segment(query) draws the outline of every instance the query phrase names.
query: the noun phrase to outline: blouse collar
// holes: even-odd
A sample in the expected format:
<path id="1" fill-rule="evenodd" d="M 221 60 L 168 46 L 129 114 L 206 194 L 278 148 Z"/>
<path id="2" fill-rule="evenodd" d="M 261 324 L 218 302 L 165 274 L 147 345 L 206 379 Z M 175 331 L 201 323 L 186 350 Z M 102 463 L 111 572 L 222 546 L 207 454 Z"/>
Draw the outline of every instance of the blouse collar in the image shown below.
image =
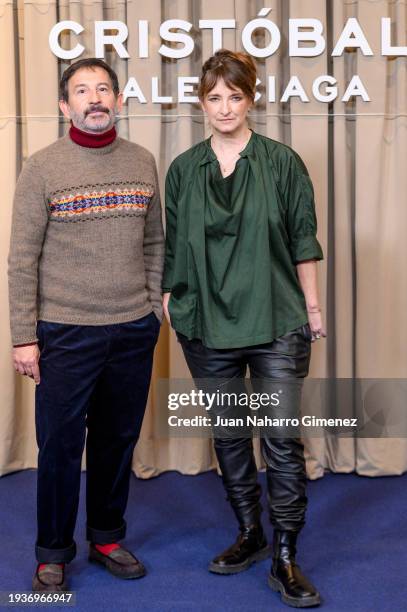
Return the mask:
<path id="1" fill-rule="evenodd" d="M 210 162 L 214 161 L 218 161 L 215 153 L 212 148 L 211 144 L 211 140 L 212 136 L 203 141 L 204 147 L 203 157 L 202 158 L 199 165 L 203 165 Z M 247 157 L 251 155 L 253 151 L 254 144 L 256 137 L 256 133 L 251 129 L 251 135 L 245 147 L 239 154 L 241 158 Z"/>

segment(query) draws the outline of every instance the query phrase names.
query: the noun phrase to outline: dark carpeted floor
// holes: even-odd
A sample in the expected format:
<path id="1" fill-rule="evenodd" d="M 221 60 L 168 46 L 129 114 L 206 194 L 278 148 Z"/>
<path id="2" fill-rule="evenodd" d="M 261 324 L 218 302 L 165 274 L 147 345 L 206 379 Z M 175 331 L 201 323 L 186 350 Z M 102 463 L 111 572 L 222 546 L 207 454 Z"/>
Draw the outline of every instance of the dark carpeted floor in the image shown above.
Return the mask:
<path id="1" fill-rule="evenodd" d="M 78 555 L 69 566 L 70 587 L 77 593 L 76 610 L 126 612 L 131 610 L 161 612 L 202 611 L 227 612 L 250 611 L 255 612 L 289 610 L 267 586 L 268 561 L 263 562 L 238 575 L 220 576 L 211 574 L 205 569 L 213 556 L 233 542 L 237 532 L 233 516 L 225 497 L 220 479 L 213 471 L 192 477 L 171 472 L 147 481 L 132 478 L 130 498 L 127 512 L 128 534 L 125 542 L 145 563 L 149 574 L 140 580 L 120 581 L 87 561 L 87 547 L 84 537 L 84 507 L 82 494 L 76 536 Z M 309 483 L 307 525 L 300 538 L 298 560 L 303 569 L 319 588 L 323 597 L 323 611 L 398 612 L 407 609 L 407 475 L 400 477 L 369 478 L 352 475 L 329 474 L 322 479 Z M 29 591 L 34 568 L 33 543 L 35 536 L 35 492 L 36 472 L 30 470 L 9 475 L 0 479 L 0 527 L 2 550 L 0 565 L 0 591 Z M 264 512 L 263 521 L 270 538 L 271 532 Z M 260 480 L 264 486 L 264 474 L 260 474 Z"/>

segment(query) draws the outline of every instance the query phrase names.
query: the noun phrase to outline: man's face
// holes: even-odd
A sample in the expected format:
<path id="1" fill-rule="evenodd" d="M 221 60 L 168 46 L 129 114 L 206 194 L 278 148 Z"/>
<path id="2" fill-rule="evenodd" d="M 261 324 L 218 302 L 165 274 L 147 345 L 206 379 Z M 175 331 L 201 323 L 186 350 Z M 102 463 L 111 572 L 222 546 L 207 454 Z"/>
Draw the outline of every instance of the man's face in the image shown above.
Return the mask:
<path id="1" fill-rule="evenodd" d="M 115 122 L 115 118 L 122 108 L 122 95 L 115 96 L 109 75 L 103 68 L 96 67 L 92 68 L 83 68 L 74 73 L 68 82 L 68 103 L 61 99 L 58 105 L 66 118 L 70 119 L 75 127 L 89 133 L 102 133 L 112 128 Z"/>

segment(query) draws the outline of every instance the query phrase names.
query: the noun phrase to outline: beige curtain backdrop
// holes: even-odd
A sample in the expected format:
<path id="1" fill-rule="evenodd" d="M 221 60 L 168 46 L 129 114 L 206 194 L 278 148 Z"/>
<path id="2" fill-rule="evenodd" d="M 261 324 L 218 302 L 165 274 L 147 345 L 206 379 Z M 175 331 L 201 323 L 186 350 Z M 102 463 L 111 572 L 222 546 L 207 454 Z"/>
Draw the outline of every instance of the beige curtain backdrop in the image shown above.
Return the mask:
<path id="1" fill-rule="evenodd" d="M 94 55 L 93 28 L 94 20 L 118 20 L 128 23 L 130 34 L 127 46 L 131 59 L 121 60 L 109 50 L 105 58 L 117 70 L 122 88 L 130 76 L 135 76 L 146 96 L 151 101 L 151 76 L 159 76 L 164 95 L 176 95 L 176 77 L 199 74 L 202 61 L 212 54 L 211 32 L 197 29 L 199 19 L 236 18 L 238 29 L 224 32 L 224 46 L 241 51 L 241 29 L 265 6 L 273 8 L 269 16 L 282 31 L 282 44 L 277 54 L 258 63 L 259 77 L 265 82 L 266 75 L 277 75 L 277 98 L 292 74 L 297 74 L 309 93 L 313 79 L 322 74 L 332 74 L 338 81 L 340 97 L 330 105 L 313 100 L 306 104 L 294 99 L 285 104 L 262 101 L 250 115 L 254 130 L 292 146 L 305 160 L 315 187 L 320 239 L 326 259 L 319 265 L 321 301 L 327 321 L 328 339 L 313 346 L 311 377 L 407 378 L 407 279 L 404 268 L 407 257 L 407 200 L 407 84 L 406 57 L 387 58 L 380 55 L 380 17 L 391 17 L 393 45 L 406 45 L 407 9 L 404 0 L 269 0 L 265 3 L 252 0 L 152 0 L 145 2 L 127 0 L 42 0 L 13 2 L 0 0 L 0 159 L 1 164 L 0 329 L 1 349 L 0 474 L 36 466 L 33 383 L 15 374 L 12 367 L 7 294 L 7 258 L 13 195 L 16 178 L 25 159 L 63 134 L 68 129 L 57 113 L 58 79 L 68 64 L 57 60 L 49 50 L 48 37 L 51 27 L 60 20 L 75 20 L 86 28 L 80 39 L 87 49 L 83 57 Z M 123 111 L 119 127 L 120 135 L 149 148 L 156 157 L 163 191 L 165 172 L 174 157 L 209 134 L 198 106 L 185 104 L 141 104 L 131 99 Z M 400 474 L 407 469 L 407 442 L 403 439 L 342 439 L 328 436 L 307 442 L 307 465 L 310 478 L 320 478 L 326 470 L 373 475 Z M 169 469 L 192 475 L 217 466 L 209 440 L 179 438 L 167 440 L 157 438 L 154 426 L 154 413 L 165 411 L 152 390 L 141 437 L 134 456 L 134 471 L 144 479 Z M 315 58 L 289 58 L 287 50 L 288 18 L 313 17 L 322 21 L 329 51 Z M 159 24 L 169 18 L 183 18 L 193 23 L 196 43 L 193 55 L 179 61 L 160 58 Z M 164 324 L 155 357 L 154 379 L 190 377 L 173 332 Z M 330 53 L 348 17 L 357 17 L 376 55 L 366 58 L 360 51 L 333 58 Z M 340 98 L 352 74 L 359 74 L 373 101 L 342 104 Z M 137 59 L 137 25 L 139 18 L 150 21 L 150 59 Z M 261 46 L 262 32 L 255 36 Z"/>

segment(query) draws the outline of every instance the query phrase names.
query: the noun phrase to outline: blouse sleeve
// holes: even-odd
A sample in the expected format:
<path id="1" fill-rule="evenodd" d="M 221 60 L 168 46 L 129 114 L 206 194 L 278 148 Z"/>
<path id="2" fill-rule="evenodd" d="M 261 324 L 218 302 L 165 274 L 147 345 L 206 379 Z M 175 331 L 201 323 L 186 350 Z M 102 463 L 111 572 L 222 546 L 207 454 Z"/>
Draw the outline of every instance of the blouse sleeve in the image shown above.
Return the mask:
<path id="1" fill-rule="evenodd" d="M 173 161 L 166 176 L 165 187 L 165 207 L 166 229 L 165 257 L 164 262 L 164 271 L 162 285 L 162 289 L 164 293 L 171 291 L 174 266 L 175 254 L 177 223 L 177 195 L 179 191 L 179 177 L 177 169 Z"/>
<path id="2" fill-rule="evenodd" d="M 292 260 L 294 264 L 307 260 L 319 260 L 323 259 L 323 253 L 320 245 L 316 237 L 317 229 L 317 221 L 315 211 L 314 192 L 312 183 L 306 168 L 304 164 L 297 154 L 294 153 L 290 160 L 288 170 L 285 176 L 284 195 L 287 207 L 287 228 L 289 239 L 289 246 Z"/>

